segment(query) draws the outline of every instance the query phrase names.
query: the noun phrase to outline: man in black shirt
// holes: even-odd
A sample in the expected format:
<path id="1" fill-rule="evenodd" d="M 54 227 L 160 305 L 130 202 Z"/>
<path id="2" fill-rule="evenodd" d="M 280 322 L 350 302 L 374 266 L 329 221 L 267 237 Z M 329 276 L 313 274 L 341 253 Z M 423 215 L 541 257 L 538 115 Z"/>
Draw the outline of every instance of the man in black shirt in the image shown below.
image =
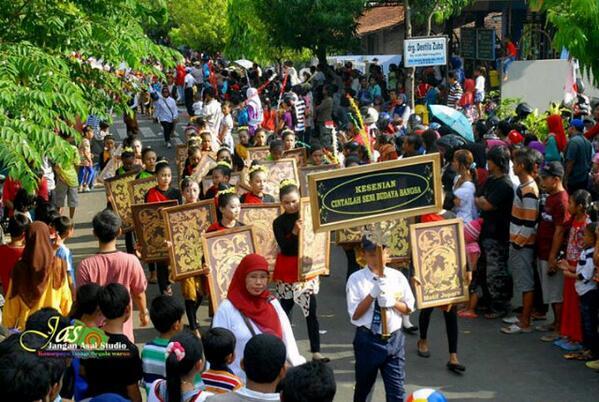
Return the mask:
<path id="1" fill-rule="evenodd" d="M 486 258 L 486 278 L 489 294 L 491 298 L 491 312 L 484 316 L 489 319 L 502 317 L 508 313 L 512 291 L 511 279 L 507 266 L 509 246 L 509 230 L 512 204 L 514 197 L 514 192 L 512 183 L 507 175 L 509 169 L 510 153 L 507 147 L 499 146 L 490 150 L 487 155 L 487 162 L 490 175 L 481 191 L 481 196 L 477 197 L 475 201 L 477 206 L 481 211 L 483 222 L 480 236 L 482 248 Z"/>
<path id="2" fill-rule="evenodd" d="M 115 393 L 129 399 L 133 402 L 141 402 L 142 399 L 138 383 L 142 377 L 142 364 L 138 349 L 123 332 L 123 325 L 131 313 L 130 308 L 130 294 L 124 286 L 116 283 L 112 283 L 103 287 L 98 294 L 98 305 L 106 320 L 103 329 L 108 337 L 107 348 L 107 356 L 81 360 L 82 373 L 87 380 L 89 386 L 87 396 L 91 397 L 107 393 Z"/>

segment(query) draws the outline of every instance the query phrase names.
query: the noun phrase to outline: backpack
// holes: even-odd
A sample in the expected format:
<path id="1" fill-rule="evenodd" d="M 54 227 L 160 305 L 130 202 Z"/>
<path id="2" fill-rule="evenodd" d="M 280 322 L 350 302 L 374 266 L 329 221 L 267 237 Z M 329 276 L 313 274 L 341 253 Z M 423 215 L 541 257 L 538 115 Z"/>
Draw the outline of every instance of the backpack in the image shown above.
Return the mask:
<path id="1" fill-rule="evenodd" d="M 237 121 L 239 126 L 247 126 L 249 122 L 249 115 L 247 109 L 248 108 L 243 108 L 239 110 L 237 117 Z"/>

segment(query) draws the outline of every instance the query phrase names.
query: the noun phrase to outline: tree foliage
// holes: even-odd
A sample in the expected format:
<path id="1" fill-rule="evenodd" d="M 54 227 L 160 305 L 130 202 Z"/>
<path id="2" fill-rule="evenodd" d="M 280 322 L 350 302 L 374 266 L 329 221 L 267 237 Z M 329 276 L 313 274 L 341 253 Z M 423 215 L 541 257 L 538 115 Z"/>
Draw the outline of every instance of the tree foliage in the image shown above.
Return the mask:
<path id="1" fill-rule="evenodd" d="M 174 45 L 186 45 L 195 49 L 200 49 L 210 52 L 221 51 L 225 46 L 227 35 L 227 0 L 168 0 L 168 10 L 174 25 L 169 35 Z"/>
<path id="2" fill-rule="evenodd" d="M 413 14 L 415 18 L 415 22 L 418 24 L 425 24 L 429 16 L 432 16 L 433 21 L 439 25 L 451 17 L 459 15 L 463 9 L 475 1 L 473 0 L 419 0 L 412 3 Z"/>
<path id="3" fill-rule="evenodd" d="M 529 0 L 530 9 L 547 12 L 548 21 L 556 30 L 553 40 L 553 47 L 559 51 L 564 48 L 570 52 L 571 56 L 577 58 L 584 70 L 592 72 L 595 84 L 599 86 L 599 2 L 595 0 Z"/>
<path id="4" fill-rule="evenodd" d="M 289 48 L 299 51 L 309 49 L 314 52 L 322 62 L 328 51 L 338 50 L 343 51 L 349 50 L 357 46 L 356 35 L 357 19 L 362 14 L 365 4 L 364 0 L 255 0 L 257 14 L 264 24 L 269 37 L 275 47 Z"/>
<path id="5" fill-rule="evenodd" d="M 233 60 L 238 59 L 247 59 L 261 63 L 265 63 L 283 59 L 288 59 L 307 58 L 306 52 L 300 50 L 296 50 L 282 44 L 274 39 L 277 36 L 272 36 L 272 32 L 267 29 L 268 22 L 261 17 L 255 0 L 228 0 L 227 23 L 227 42 L 225 48 L 225 53 L 227 57 Z"/>
<path id="6" fill-rule="evenodd" d="M 10 176 L 22 181 L 24 187 L 32 191 L 37 184 L 36 170 L 40 168 L 43 155 L 47 156 L 60 166 L 75 162 L 76 154 L 68 144 L 56 135 L 58 131 L 69 133 L 78 140 L 79 134 L 72 128 L 78 118 L 84 120 L 92 113 L 108 119 L 107 111 L 123 112 L 126 108 L 125 82 L 112 72 L 102 69 L 94 69 L 86 60 L 91 57 L 117 67 L 124 61 L 133 69 L 148 73 L 159 74 L 154 68 L 141 62 L 148 57 L 172 64 L 177 56 L 171 51 L 155 44 L 145 35 L 142 24 L 154 23 L 162 1 L 113 0 L 16 0 L 10 2 L 4 1 L 0 11 L 0 25 L 4 28 L 0 33 L 0 166 L 7 168 Z"/>

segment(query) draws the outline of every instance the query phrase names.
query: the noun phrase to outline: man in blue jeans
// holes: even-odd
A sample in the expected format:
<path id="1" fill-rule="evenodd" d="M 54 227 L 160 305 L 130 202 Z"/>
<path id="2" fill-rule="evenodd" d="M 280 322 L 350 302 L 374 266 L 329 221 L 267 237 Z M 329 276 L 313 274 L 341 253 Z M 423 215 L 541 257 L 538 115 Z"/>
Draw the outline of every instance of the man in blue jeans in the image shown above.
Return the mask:
<path id="1" fill-rule="evenodd" d="M 387 402 L 403 402 L 405 393 L 404 387 L 405 373 L 405 337 L 401 331 L 403 316 L 414 310 L 414 298 L 407 279 L 400 271 L 385 266 L 389 256 L 387 249 L 383 245 L 383 257 L 384 273 L 382 277 L 378 275 L 380 262 L 377 257 L 376 245 L 366 238 L 362 238 L 362 246 L 367 267 L 356 272 L 350 276 L 346 286 L 348 312 L 352 323 L 357 328 L 353 343 L 355 358 L 355 373 L 356 381 L 353 402 L 365 402 L 376 380 L 377 374 L 380 369 L 384 384 Z M 388 338 L 382 336 L 382 308 L 386 308 L 387 329 L 390 335 Z"/>

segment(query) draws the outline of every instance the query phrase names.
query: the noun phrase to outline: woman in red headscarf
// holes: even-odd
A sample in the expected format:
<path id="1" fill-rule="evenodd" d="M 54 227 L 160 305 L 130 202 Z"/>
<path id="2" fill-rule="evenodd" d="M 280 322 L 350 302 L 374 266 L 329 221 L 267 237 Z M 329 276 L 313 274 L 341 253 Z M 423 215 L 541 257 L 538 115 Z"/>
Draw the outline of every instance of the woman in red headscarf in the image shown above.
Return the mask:
<path id="1" fill-rule="evenodd" d="M 561 161 L 561 154 L 565 149 L 567 144 L 567 140 L 561 116 L 557 114 L 552 114 L 546 118 L 549 133 L 545 145 L 545 162 L 556 161 Z"/>
<path id="2" fill-rule="evenodd" d="M 265 258 L 257 254 L 249 254 L 242 259 L 237 268 L 232 279 L 228 290 L 227 299 L 223 300 L 216 312 L 211 327 L 219 327 L 228 329 L 236 335 L 235 361 L 229 366 L 234 373 L 245 381 L 245 374 L 239 365 L 247 342 L 256 334 L 267 333 L 274 335 L 282 339 L 287 349 L 287 361 L 294 366 L 304 363 L 305 359 L 300 355 L 289 320 L 277 299 L 268 290 L 268 263 Z"/>
<path id="3" fill-rule="evenodd" d="M 30 315 L 44 307 L 51 307 L 57 310 L 63 315 L 68 315 L 72 304 L 72 296 L 67 277 L 66 264 L 63 260 L 55 256 L 55 252 L 50 239 L 50 232 L 48 227 L 45 223 L 37 221 L 31 224 L 26 235 L 25 247 L 21 258 L 14 267 L 3 312 L 3 325 L 8 328 L 16 328 L 23 330 L 27 319 Z"/>

